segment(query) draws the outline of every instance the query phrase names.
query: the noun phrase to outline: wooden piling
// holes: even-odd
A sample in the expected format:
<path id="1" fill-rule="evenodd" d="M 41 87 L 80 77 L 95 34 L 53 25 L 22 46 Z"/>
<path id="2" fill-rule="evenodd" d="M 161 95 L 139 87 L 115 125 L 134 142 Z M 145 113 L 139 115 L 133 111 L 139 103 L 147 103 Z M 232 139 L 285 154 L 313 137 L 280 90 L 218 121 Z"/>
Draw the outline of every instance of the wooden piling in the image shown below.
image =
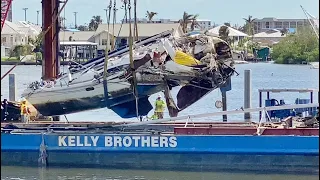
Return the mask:
<path id="1" fill-rule="evenodd" d="M 252 87 L 250 86 L 252 86 L 251 81 L 251 70 L 245 70 L 244 73 L 244 106 L 245 110 L 247 108 L 251 108 L 252 104 L 251 97 L 251 91 Z M 244 117 L 245 121 L 251 121 L 251 113 L 249 112 L 245 113 L 244 112 Z"/>
<path id="2" fill-rule="evenodd" d="M 17 92 L 16 85 L 16 81 L 15 74 L 13 73 L 11 74 L 9 74 L 9 101 L 16 101 L 16 96 Z"/>

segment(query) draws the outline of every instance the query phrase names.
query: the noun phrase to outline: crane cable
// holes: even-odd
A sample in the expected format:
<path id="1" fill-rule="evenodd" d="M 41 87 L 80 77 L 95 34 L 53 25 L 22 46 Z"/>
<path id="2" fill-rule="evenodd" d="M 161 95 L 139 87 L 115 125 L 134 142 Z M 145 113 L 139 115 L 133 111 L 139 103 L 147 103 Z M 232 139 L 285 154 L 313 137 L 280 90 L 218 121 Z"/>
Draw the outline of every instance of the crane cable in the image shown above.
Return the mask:
<path id="1" fill-rule="evenodd" d="M 136 80 L 136 76 L 133 58 L 133 41 L 132 37 L 131 22 L 131 4 L 130 0 L 128 2 L 129 21 L 129 53 L 130 65 L 132 73 L 133 79 L 133 94 L 135 98 L 136 104 L 136 115 L 138 119 L 139 117 L 138 100 L 137 84 Z"/>
<path id="2" fill-rule="evenodd" d="M 39 39 L 42 41 L 43 38 L 48 32 L 52 27 L 59 17 L 59 16 L 66 5 L 68 1 L 69 0 L 65 0 L 64 4 L 62 6 L 58 12 L 55 18 L 54 19 L 53 23 L 51 23 L 51 24 L 42 34 L 42 31 L 39 35 Z M 23 61 L 26 56 L 27 55 L 23 56 L 19 62 L 18 62 L 4 74 L 1 78 L 1 80 L 5 78 L 3 77 L 5 77 L 18 65 L 22 62 L 23 62 Z M 10 55 L 9 59 L 11 57 Z"/>
<path id="3" fill-rule="evenodd" d="M 108 71 L 107 73 L 108 63 L 108 47 L 110 44 L 109 42 L 110 38 L 109 40 L 110 34 L 109 36 L 110 24 L 111 14 L 112 0 L 110 0 L 110 3 L 108 7 L 109 9 L 109 13 L 107 17 L 107 32 L 108 30 L 107 42 L 105 52 L 104 70 L 103 75 L 103 80 L 104 92 L 105 100 L 108 108 L 108 96 L 107 79 L 107 75 Z"/>

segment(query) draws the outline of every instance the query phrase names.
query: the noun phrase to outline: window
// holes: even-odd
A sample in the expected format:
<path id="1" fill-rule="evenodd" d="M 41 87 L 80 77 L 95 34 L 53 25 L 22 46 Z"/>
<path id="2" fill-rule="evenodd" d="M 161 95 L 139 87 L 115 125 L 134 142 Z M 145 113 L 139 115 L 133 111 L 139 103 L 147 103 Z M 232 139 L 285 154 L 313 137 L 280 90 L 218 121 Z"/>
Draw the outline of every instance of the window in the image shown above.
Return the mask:
<path id="1" fill-rule="evenodd" d="M 268 22 L 266 22 L 265 25 L 267 29 L 270 28 L 270 23 Z"/>
<path id="2" fill-rule="evenodd" d="M 10 41 L 12 45 L 13 43 L 13 37 L 10 37 Z"/>
<path id="3" fill-rule="evenodd" d="M 283 22 L 283 27 L 285 28 L 289 28 L 289 22 Z"/>
<path id="4" fill-rule="evenodd" d="M 2 37 L 1 40 L 2 43 L 6 43 L 6 37 Z"/>
<path id="5" fill-rule="evenodd" d="M 296 28 L 296 22 L 290 22 L 290 28 Z"/>
<path id="6" fill-rule="evenodd" d="M 303 25 L 303 22 L 297 22 L 297 26 L 300 27 L 304 26 Z"/>
<path id="7" fill-rule="evenodd" d="M 107 45 L 107 39 L 102 39 L 102 45 Z"/>
<path id="8" fill-rule="evenodd" d="M 275 28 L 279 29 L 282 28 L 282 22 L 275 22 Z"/>

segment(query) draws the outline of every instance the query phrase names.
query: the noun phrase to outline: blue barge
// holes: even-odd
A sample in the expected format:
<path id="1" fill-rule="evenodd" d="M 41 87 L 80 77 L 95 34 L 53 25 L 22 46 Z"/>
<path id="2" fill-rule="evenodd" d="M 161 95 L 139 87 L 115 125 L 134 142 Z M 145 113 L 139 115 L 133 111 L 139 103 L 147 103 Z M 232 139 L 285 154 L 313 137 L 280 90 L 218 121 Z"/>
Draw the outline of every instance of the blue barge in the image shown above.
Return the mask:
<path id="1" fill-rule="evenodd" d="M 1 165 L 15 165 L 36 166 L 40 164 L 45 166 L 74 167 L 111 168 L 150 169 L 177 170 L 210 171 L 228 170 L 233 171 L 276 171 L 298 173 L 304 172 L 309 173 L 318 173 L 319 167 L 319 136 L 266 135 L 257 136 L 253 135 L 181 135 L 170 133 L 155 135 L 148 133 L 134 133 L 122 134 L 108 133 L 91 134 L 71 132 L 66 132 L 60 133 L 57 132 L 53 133 L 1 133 Z"/>

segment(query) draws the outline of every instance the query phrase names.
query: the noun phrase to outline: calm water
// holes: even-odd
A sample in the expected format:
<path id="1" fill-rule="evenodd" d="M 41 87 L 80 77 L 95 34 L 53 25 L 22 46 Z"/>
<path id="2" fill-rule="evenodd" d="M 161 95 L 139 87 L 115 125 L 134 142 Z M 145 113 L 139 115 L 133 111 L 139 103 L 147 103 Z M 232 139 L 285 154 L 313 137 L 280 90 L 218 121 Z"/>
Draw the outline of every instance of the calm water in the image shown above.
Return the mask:
<path id="1" fill-rule="evenodd" d="M 92 169 L 67 169 L 55 168 L 51 169 L 31 168 L 7 167 L 1 167 L 1 179 L 4 180 L 317 180 L 320 178 L 315 175 L 295 175 L 273 174 L 261 174 L 239 173 L 223 173 L 205 172 L 201 173 L 189 172 L 158 171 L 127 170 L 114 170 Z"/>
<path id="2" fill-rule="evenodd" d="M 44 169 L 32 168 L 10 167 L 1 167 L 1 179 L 30 180 L 43 179 L 54 180 L 78 179 L 95 180 L 188 180 L 248 180 L 315 180 L 320 178 L 317 176 L 306 176 L 267 174 L 269 175 L 247 173 L 243 174 L 235 173 L 204 173 L 182 172 L 145 171 L 129 170 L 108 170 L 86 169 Z M 263 88 L 319 88 L 319 69 L 310 69 L 309 66 L 287 65 L 280 65 L 265 63 L 254 63 L 250 64 L 237 65 L 236 68 L 240 75 L 232 78 L 232 90 L 227 93 L 227 106 L 229 110 L 233 109 L 237 109 L 243 106 L 243 96 L 244 69 L 252 69 L 252 107 L 258 107 L 258 89 Z M 75 114 L 67 115 L 68 121 L 113 121 L 122 120 L 113 112 L 105 108 L 96 110 L 79 113 Z M 179 114 L 182 115 L 205 113 L 220 111 L 214 107 L 214 102 L 221 99 L 221 94 L 217 89 L 187 109 Z M 17 74 L 17 78 L 18 94 L 20 95 L 28 83 L 39 79 L 41 75 L 41 66 L 19 66 L 12 72 Z M 309 94 L 295 93 L 279 93 L 270 95 L 277 99 L 285 99 L 286 103 L 293 103 L 296 98 L 309 98 Z M 8 97 L 8 77 L 1 81 L 1 93 L 4 97 Z M 243 115 L 228 116 L 228 121 L 243 121 Z M 1 66 L 1 74 L 3 74 L 12 66 Z M 221 117 L 207 118 L 214 121 L 221 121 Z M 150 97 L 150 101 L 154 102 L 156 95 Z M 253 120 L 257 121 L 257 114 L 253 114 Z M 173 89 L 173 94 L 177 94 L 177 89 Z M 317 99 L 317 94 L 315 94 L 315 99 Z"/>

